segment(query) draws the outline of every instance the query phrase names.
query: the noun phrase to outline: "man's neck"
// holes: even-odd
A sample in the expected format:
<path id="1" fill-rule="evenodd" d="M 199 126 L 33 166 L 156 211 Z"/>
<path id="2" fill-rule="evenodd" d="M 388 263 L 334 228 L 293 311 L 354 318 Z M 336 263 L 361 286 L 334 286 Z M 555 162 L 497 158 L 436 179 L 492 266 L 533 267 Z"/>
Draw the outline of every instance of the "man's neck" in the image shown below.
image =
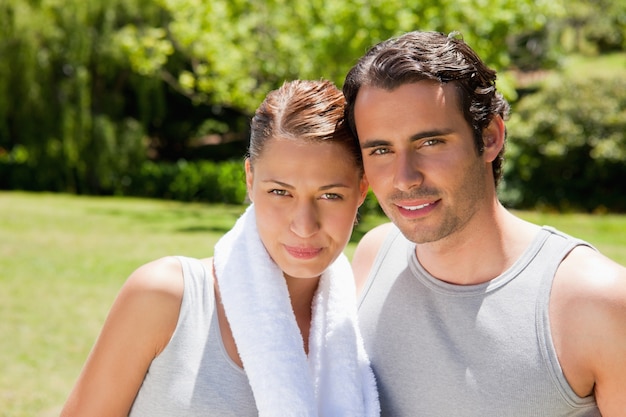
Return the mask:
<path id="1" fill-rule="evenodd" d="M 478 217 L 462 229 L 436 242 L 417 244 L 416 253 L 421 265 L 433 276 L 448 283 L 459 285 L 474 285 L 489 281 L 499 276 L 512 266 L 526 249 L 534 238 L 539 227 L 524 221 L 515 216 L 498 203 L 494 208 L 492 213 Z"/>

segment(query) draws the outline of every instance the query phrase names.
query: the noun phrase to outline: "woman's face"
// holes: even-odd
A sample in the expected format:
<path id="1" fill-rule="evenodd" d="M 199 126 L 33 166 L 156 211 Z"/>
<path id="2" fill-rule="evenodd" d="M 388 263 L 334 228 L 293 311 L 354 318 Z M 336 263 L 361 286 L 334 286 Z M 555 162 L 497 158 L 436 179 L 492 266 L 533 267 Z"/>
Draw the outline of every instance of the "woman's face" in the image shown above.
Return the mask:
<path id="1" fill-rule="evenodd" d="M 287 277 L 302 278 L 317 278 L 336 259 L 346 246 L 350 237 L 358 208 L 363 201 L 367 191 L 367 182 L 361 175 L 350 154 L 343 145 L 335 143 L 317 143 L 273 138 L 266 143 L 262 153 L 255 161 L 253 167 L 246 161 L 246 177 L 249 196 L 254 203 L 260 237 L 270 255 Z"/>

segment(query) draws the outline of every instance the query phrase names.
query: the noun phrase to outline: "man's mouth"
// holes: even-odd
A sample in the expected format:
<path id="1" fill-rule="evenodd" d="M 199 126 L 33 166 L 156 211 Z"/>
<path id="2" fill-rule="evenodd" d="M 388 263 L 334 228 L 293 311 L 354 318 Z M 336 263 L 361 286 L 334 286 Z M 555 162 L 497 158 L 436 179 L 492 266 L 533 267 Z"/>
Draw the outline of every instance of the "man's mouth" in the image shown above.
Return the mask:
<path id="1" fill-rule="evenodd" d="M 415 206 L 411 206 L 399 205 L 400 208 L 410 211 L 416 211 L 422 209 L 431 205 L 431 203 L 426 203 L 424 204 L 417 205 Z"/>

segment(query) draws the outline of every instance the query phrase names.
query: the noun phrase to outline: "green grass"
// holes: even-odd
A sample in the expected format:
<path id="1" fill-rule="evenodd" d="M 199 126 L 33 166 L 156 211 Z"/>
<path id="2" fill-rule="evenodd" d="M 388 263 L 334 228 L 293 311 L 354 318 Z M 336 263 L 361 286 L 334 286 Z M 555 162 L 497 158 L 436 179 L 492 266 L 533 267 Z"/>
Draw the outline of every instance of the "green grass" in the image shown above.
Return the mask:
<path id="1" fill-rule="evenodd" d="M 244 207 L 211 206 L 144 200 L 78 197 L 64 195 L 13 193 L 0 193 L 0 365 L 0 416 L 25 417 L 57 415 L 100 328 L 107 312 L 122 282 L 138 266 L 150 260 L 167 255 L 178 254 L 200 257 L 210 256 L 215 242 L 234 222 Z"/>
<path id="2" fill-rule="evenodd" d="M 549 225 L 571 235 L 585 240 L 593 245 L 604 254 L 623 265 L 626 265 L 626 215 L 608 214 L 601 214 L 595 215 L 571 213 L 563 214 L 532 212 L 521 212 L 516 214 L 525 219 L 534 223 L 542 225 Z"/>
<path id="3" fill-rule="evenodd" d="M 179 254 L 197 257 L 211 256 L 214 244 L 244 210 L 242 206 L 191 204 L 151 200 L 85 197 L 51 194 L 0 192 L 0 381 L 0 417 L 45 417 L 57 415 L 99 331 L 106 314 L 121 284 L 134 269 L 145 262 L 167 255 Z M 519 213 L 521 217 L 542 224 L 549 224 L 589 241 L 622 264 L 626 264 L 626 216 L 606 215 L 602 216 Z M 367 216 L 358 227 L 355 237 L 386 219 Z M 356 245 L 353 241 L 345 251 L 350 257 Z"/>

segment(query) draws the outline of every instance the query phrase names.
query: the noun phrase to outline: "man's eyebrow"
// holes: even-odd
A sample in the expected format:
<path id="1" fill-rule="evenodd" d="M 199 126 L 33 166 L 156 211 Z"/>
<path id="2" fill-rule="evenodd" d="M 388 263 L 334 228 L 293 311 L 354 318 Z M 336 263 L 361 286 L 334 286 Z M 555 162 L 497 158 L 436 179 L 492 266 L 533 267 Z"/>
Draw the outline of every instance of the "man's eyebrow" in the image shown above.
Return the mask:
<path id="1" fill-rule="evenodd" d="M 423 139 L 444 136 L 448 135 L 454 132 L 454 129 L 450 128 L 444 129 L 436 129 L 417 133 L 411 136 L 409 139 L 412 142 Z M 364 149 L 372 148 L 380 146 L 388 146 L 392 143 L 390 141 L 382 139 L 374 139 L 365 141 L 361 144 L 361 148 Z"/>
<path id="2" fill-rule="evenodd" d="M 429 138 L 444 136 L 454 133 L 455 130 L 452 128 L 446 128 L 444 129 L 435 129 L 433 130 L 420 132 L 411 136 L 410 141 L 414 141 L 422 139 Z"/>
<path id="3" fill-rule="evenodd" d="M 391 143 L 389 141 L 380 139 L 374 139 L 372 140 L 368 140 L 362 143 L 361 146 L 362 149 L 366 149 L 381 146 L 387 146 Z"/>

